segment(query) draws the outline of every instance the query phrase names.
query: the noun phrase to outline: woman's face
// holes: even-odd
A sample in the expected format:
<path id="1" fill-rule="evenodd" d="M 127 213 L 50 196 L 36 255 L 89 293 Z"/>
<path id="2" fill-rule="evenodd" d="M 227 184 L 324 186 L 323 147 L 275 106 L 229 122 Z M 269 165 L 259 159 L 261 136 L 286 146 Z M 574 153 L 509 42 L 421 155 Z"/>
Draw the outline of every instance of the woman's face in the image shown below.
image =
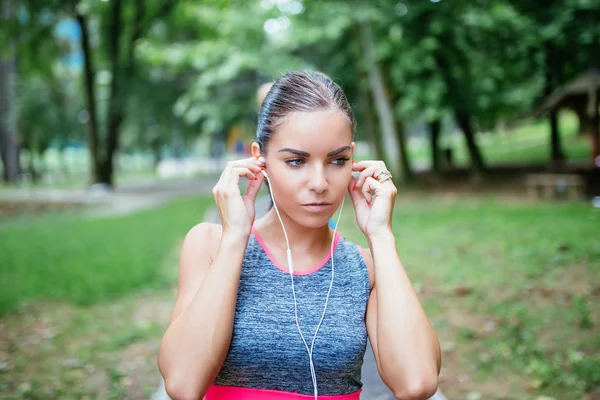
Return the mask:
<path id="1" fill-rule="evenodd" d="M 279 211 L 284 213 L 301 225 L 312 227 L 324 226 L 335 212 L 345 195 L 351 176 L 354 145 L 352 141 L 352 128 L 347 118 L 338 110 L 292 113 L 277 127 L 268 147 L 265 158 L 266 170 L 270 179 L 272 192 Z"/>

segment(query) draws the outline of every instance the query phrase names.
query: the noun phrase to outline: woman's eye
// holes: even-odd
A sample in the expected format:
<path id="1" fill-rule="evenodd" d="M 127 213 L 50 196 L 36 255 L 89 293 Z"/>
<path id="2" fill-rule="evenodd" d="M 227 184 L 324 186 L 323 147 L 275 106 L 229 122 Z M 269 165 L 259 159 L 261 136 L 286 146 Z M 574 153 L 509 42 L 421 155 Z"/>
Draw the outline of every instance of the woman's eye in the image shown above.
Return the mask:
<path id="1" fill-rule="evenodd" d="M 349 158 L 338 158 L 333 161 L 335 165 L 341 166 L 345 165 L 346 162 L 349 161 Z"/>
<path id="2" fill-rule="evenodd" d="M 287 164 L 292 167 L 297 167 L 301 165 L 304 161 L 301 159 L 290 159 L 292 160 L 287 160 L 286 163 Z"/>

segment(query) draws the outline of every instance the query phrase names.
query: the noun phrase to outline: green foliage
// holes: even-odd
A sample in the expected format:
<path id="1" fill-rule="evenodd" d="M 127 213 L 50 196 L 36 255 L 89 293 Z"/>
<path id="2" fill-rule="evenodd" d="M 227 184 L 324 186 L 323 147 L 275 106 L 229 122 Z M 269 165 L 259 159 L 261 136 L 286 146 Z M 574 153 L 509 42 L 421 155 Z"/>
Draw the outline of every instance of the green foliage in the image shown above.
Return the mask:
<path id="1" fill-rule="evenodd" d="M 531 57 L 535 41 L 530 21 L 523 17 L 506 1 L 486 2 L 406 2 L 407 13 L 401 16 L 397 26 L 402 28 L 402 39 L 397 43 L 403 56 L 390 59 L 392 76 L 396 87 L 403 88 L 397 109 L 402 118 L 424 118 L 428 120 L 438 119 L 445 110 L 463 110 L 474 116 L 481 125 L 530 107 L 541 85 L 539 57 Z"/>
<path id="2" fill-rule="evenodd" d="M 596 2 L 587 0 L 550 1 L 541 3 L 505 0 L 402 1 L 378 0 L 374 2 L 253 0 L 244 2 L 220 0 L 198 2 L 187 0 L 172 2 L 155 0 L 138 3 L 122 2 L 119 19 L 112 19 L 115 1 L 73 0 L 67 2 L 25 0 L 18 2 L 19 13 L 6 24 L 1 43 L 13 40 L 19 53 L 19 67 L 25 96 L 29 87 L 47 85 L 55 95 L 70 81 L 84 82 L 82 76 L 66 76 L 55 73 L 59 58 L 73 49 L 65 41 L 53 34 L 56 24 L 79 13 L 89 21 L 101 143 L 108 126 L 109 106 L 122 111 L 123 127 L 119 142 L 126 151 L 138 148 L 160 149 L 177 133 L 189 140 L 203 133 L 223 135 L 239 122 L 249 125 L 255 120 L 257 108 L 255 96 L 259 85 L 293 69 L 317 69 L 329 74 L 342 85 L 355 108 L 359 127 L 364 126 L 369 100 L 369 81 L 365 77 L 365 63 L 357 31 L 359 24 L 368 22 L 373 30 L 376 58 L 382 68 L 383 78 L 398 119 L 406 123 L 442 119 L 459 111 L 467 115 L 478 131 L 488 131 L 500 120 L 513 120 L 526 115 L 545 95 L 591 67 L 600 65 L 600 24 L 600 8 Z M 55 102 L 34 127 L 28 118 L 40 105 L 28 97 L 20 120 L 24 137 L 40 138 L 39 125 L 46 136 L 60 136 L 64 130 L 53 126 L 57 116 L 65 114 Z M 82 96 L 70 96 L 70 104 L 80 104 Z M 118 32 L 114 29 L 118 20 L 122 29 Z M 82 93 L 84 85 L 77 85 L 76 90 Z M 365 131 L 358 129 L 359 140 Z M 111 85 L 119 82 L 114 93 Z M 117 55 L 111 51 L 118 44 Z"/>
<path id="3" fill-rule="evenodd" d="M 53 141 L 61 145 L 65 144 L 68 139 L 84 140 L 81 124 L 77 121 L 78 112 L 83 109 L 81 98 L 76 91 L 79 87 L 71 84 L 69 74 L 65 72 L 62 77 L 60 72 L 56 71 L 45 75 L 30 73 L 26 79 L 21 79 L 19 87 L 19 129 L 22 134 L 22 147 L 29 150 L 42 152 L 46 150 Z"/>

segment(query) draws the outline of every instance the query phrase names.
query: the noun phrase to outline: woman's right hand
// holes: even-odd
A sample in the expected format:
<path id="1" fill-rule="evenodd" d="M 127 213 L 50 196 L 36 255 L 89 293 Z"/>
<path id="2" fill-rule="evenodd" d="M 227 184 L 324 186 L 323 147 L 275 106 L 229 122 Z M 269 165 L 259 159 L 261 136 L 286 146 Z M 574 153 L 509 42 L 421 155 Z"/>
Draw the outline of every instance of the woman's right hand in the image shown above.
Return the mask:
<path id="1" fill-rule="evenodd" d="M 228 162 L 212 192 L 215 199 L 221 222 L 224 235 L 229 234 L 245 237 L 249 237 L 255 217 L 255 200 L 261 185 L 265 178 L 261 172 L 263 168 L 260 162 L 255 157 L 245 159 L 232 161 Z M 245 193 L 242 197 L 239 183 L 242 176 L 244 176 L 250 180 Z"/>

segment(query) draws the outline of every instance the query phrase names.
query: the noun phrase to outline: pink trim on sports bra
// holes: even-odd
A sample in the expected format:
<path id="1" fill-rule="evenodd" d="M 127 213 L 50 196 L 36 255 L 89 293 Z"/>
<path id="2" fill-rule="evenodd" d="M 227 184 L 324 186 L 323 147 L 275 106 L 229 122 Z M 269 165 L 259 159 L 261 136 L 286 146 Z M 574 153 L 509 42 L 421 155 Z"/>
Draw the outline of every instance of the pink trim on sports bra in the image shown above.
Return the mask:
<path id="1" fill-rule="evenodd" d="M 258 242 L 269 258 L 274 265 L 283 272 L 288 273 L 288 268 L 281 265 L 277 262 L 272 254 L 269 250 L 253 225 L 252 228 L 252 232 L 256 238 Z M 294 271 L 294 276 L 303 275 L 308 275 L 313 273 L 319 270 L 324 267 L 331 258 L 331 254 L 329 253 L 322 262 L 315 267 L 305 271 Z M 333 250 L 335 253 L 339 240 L 340 234 L 336 231 L 335 236 Z"/>

